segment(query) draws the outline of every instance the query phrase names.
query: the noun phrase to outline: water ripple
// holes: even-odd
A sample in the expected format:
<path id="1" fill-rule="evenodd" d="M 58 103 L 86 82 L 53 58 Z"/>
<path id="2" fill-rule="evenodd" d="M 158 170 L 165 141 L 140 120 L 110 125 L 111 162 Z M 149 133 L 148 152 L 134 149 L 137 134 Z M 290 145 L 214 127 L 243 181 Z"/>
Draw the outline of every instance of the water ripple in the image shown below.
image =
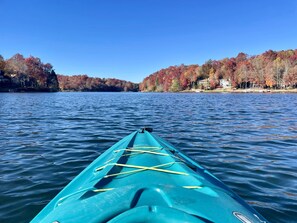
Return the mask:
<path id="1" fill-rule="evenodd" d="M 106 149 L 131 132 L 143 126 L 152 126 L 157 134 L 166 139 L 212 172 L 271 222 L 289 223 L 296 222 L 297 210 L 297 164 L 296 160 L 297 150 L 297 94 L 190 94 L 98 93 L 8 94 L 2 93 L 0 97 L 0 146 L 0 222 L 28 222 L 71 180 Z"/>

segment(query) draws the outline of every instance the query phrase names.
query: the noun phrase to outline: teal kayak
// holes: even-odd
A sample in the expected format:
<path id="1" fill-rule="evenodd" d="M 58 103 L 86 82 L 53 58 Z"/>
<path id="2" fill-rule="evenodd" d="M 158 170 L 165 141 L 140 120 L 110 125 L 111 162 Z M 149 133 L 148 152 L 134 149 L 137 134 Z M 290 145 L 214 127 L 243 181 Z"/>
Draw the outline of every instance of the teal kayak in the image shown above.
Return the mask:
<path id="1" fill-rule="evenodd" d="M 152 222 L 177 223 L 185 222 L 202 223 L 263 223 L 267 222 L 261 215 L 246 203 L 237 195 L 225 186 L 222 182 L 201 166 L 175 148 L 163 139 L 152 133 L 152 129 L 144 128 L 131 134 L 119 141 L 95 160 L 63 189 L 31 222 L 36 223 L 42 222 L 51 223 L 86 222 L 97 223 L 101 222 L 120 223 L 141 222 L 148 223 Z"/>

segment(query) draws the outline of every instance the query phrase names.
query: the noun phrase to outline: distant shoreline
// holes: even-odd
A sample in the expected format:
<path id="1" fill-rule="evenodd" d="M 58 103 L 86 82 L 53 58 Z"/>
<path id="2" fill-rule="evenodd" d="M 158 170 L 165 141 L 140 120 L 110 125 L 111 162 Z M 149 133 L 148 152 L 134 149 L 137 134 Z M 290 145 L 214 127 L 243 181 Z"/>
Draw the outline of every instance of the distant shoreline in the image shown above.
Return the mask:
<path id="1" fill-rule="evenodd" d="M 199 89 L 187 90 L 182 91 L 180 92 L 189 93 L 297 93 L 297 89 L 262 89 L 256 88 L 258 89 L 223 89 L 205 90 L 197 90 Z"/>
<path id="2" fill-rule="evenodd" d="M 172 92 L 167 92 L 147 91 L 76 91 L 72 90 L 46 91 L 31 90 L 27 91 L 26 90 L 18 91 L 0 91 L 0 95 L 2 93 L 51 93 L 66 92 L 64 93 L 71 92 L 88 92 L 117 93 L 131 93 L 129 92 L 135 93 L 139 92 L 140 93 L 237 93 L 241 94 L 248 93 L 274 93 L 272 94 L 281 93 L 297 93 L 297 89 L 296 88 L 294 89 L 221 89 L 207 90 L 195 89 L 187 90 Z"/>

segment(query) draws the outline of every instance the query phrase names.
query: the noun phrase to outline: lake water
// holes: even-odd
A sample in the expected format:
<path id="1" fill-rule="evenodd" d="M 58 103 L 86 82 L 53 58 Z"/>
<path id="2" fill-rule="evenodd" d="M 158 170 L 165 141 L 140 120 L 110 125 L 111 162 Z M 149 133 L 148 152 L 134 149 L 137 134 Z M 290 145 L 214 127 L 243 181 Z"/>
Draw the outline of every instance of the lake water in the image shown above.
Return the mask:
<path id="1" fill-rule="evenodd" d="M 29 222 L 62 188 L 99 155 L 113 144 L 133 131 L 145 126 L 153 127 L 155 133 L 173 144 L 214 174 L 271 222 L 280 223 L 297 222 L 297 94 L 223 94 L 111 93 L 1 93 L 0 97 L 0 222 Z"/>

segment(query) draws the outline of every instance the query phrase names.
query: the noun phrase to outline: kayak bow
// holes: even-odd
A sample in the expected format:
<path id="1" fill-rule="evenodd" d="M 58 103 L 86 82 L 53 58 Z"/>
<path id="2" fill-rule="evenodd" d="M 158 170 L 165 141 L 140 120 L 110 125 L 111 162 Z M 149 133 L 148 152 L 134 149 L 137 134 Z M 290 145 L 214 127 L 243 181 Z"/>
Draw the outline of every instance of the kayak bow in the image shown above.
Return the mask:
<path id="1" fill-rule="evenodd" d="M 94 161 L 63 189 L 32 221 L 32 223 L 43 222 L 97 222 L 123 223 L 138 222 L 166 222 L 223 223 L 262 223 L 267 222 L 263 217 L 247 204 L 237 195 L 229 189 L 219 180 L 205 169 L 161 138 L 151 133 L 152 129 L 147 128 L 133 133 L 121 140 L 106 151 Z"/>

